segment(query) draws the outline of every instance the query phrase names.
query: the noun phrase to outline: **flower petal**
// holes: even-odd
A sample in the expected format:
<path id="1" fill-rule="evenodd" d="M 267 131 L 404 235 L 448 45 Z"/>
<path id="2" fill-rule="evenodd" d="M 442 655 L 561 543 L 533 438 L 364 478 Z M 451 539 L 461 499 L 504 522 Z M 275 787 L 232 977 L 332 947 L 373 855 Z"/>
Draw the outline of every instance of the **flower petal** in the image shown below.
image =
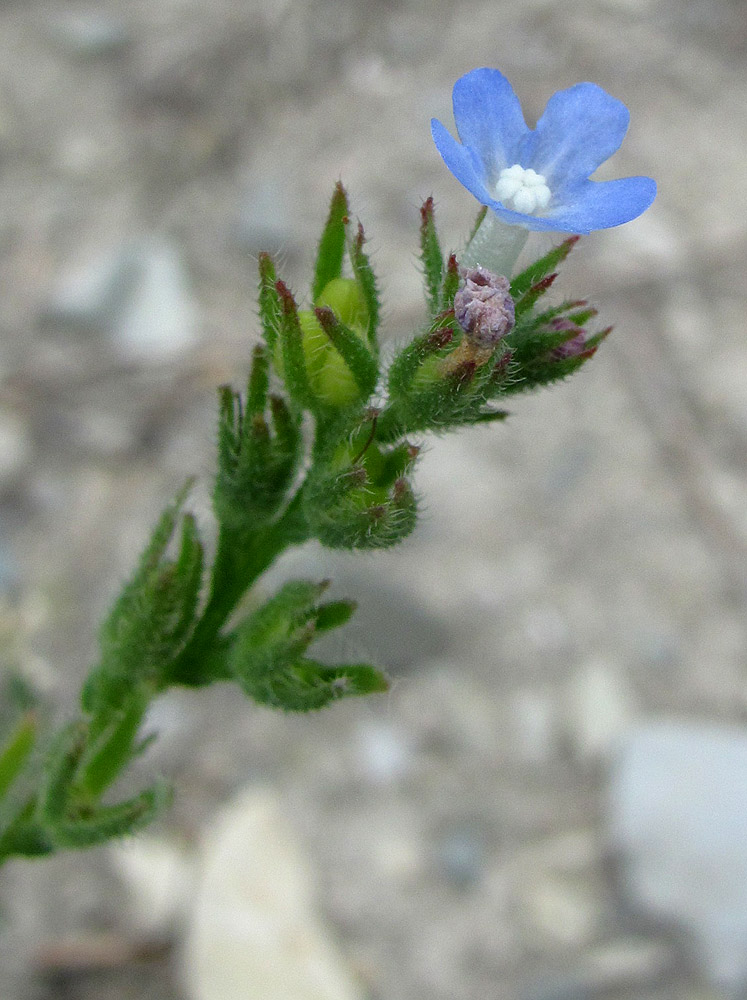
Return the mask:
<path id="1" fill-rule="evenodd" d="M 629 112 L 624 104 L 593 83 L 580 83 L 552 95 L 535 129 L 522 144 L 522 165 L 532 167 L 547 178 L 552 191 L 557 195 L 565 186 L 586 179 L 620 147 L 629 123 Z"/>
<path id="2" fill-rule="evenodd" d="M 439 120 L 433 119 L 431 123 L 432 137 L 439 152 L 447 167 L 460 183 L 482 204 L 489 204 L 493 198 L 486 188 L 485 171 L 481 162 L 474 152 L 468 147 L 457 142 Z"/>
<path id="3" fill-rule="evenodd" d="M 473 149 L 483 162 L 489 180 L 494 180 L 500 170 L 517 162 L 518 147 L 522 139 L 530 133 L 521 110 L 520 103 L 508 80 L 496 69 L 478 68 L 461 77 L 455 84 L 453 90 L 453 113 L 461 142 Z"/>
<path id="4" fill-rule="evenodd" d="M 656 182 L 649 177 L 630 177 L 622 179 L 598 182 L 586 181 L 567 191 L 564 200 L 544 216 L 544 220 L 551 224 L 548 228 L 579 234 L 620 225 L 638 217 L 650 206 L 656 195 Z"/>

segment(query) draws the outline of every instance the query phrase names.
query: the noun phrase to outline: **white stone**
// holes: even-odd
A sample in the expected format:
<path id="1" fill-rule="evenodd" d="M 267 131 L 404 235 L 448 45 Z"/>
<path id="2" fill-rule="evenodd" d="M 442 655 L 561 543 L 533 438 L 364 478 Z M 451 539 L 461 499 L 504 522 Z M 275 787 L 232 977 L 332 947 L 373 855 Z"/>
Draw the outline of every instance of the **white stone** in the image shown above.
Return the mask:
<path id="1" fill-rule="evenodd" d="M 369 781 L 376 784 L 385 784 L 403 777 L 411 770 L 413 754 L 404 734 L 385 720 L 363 720 L 359 725 L 357 734 L 358 754 L 362 772 Z"/>
<path id="2" fill-rule="evenodd" d="M 603 660 L 594 659 L 583 665 L 572 678 L 566 691 L 566 713 L 570 740 L 578 757 L 587 760 L 598 760 L 606 758 L 620 738 L 635 721 L 638 711 L 635 695 L 622 670 Z"/>
<path id="3" fill-rule="evenodd" d="M 137 276 L 135 263 L 130 248 L 124 244 L 115 247 L 99 248 L 85 259 L 76 262 L 59 277 L 53 290 L 46 311 L 48 319 L 56 323 L 87 329 L 99 329 L 108 325 L 121 307 L 122 303 L 131 290 Z"/>
<path id="4" fill-rule="evenodd" d="M 130 922 L 145 934 L 165 934 L 173 931 L 183 919 L 194 892 L 194 861 L 183 848 L 173 841 L 153 836 L 142 835 L 113 845 L 109 849 L 113 865 L 128 890 Z"/>
<path id="5" fill-rule="evenodd" d="M 576 948 L 585 946 L 595 939 L 600 927 L 603 907 L 589 886 L 556 875 L 546 875 L 538 878 L 534 884 L 526 888 L 523 894 L 523 908 L 526 927 L 533 939 L 538 935 L 548 943 Z"/>
<path id="6" fill-rule="evenodd" d="M 180 257 L 173 245 L 158 239 L 152 239 L 136 245 L 134 254 L 137 267 L 137 279 L 113 330 L 120 350 L 133 360 L 169 360 L 192 345 L 196 338 L 196 309 L 192 298 L 186 273 Z"/>
<path id="7" fill-rule="evenodd" d="M 277 795 L 268 789 L 246 789 L 219 815 L 207 835 L 202 853 L 201 876 L 183 958 L 186 990 L 194 1000 L 246 1000 L 251 996 L 267 1000 L 362 1000 L 362 993 L 314 909 L 309 867 L 282 811 Z"/>
<path id="8" fill-rule="evenodd" d="M 631 904 L 648 918 L 676 925 L 688 932 L 704 974 L 718 987 L 733 993 L 747 985 L 747 734 L 742 728 L 669 720 L 642 725 L 631 731 L 623 742 L 611 776 L 609 812 L 609 836 L 621 862 L 622 887 Z"/>

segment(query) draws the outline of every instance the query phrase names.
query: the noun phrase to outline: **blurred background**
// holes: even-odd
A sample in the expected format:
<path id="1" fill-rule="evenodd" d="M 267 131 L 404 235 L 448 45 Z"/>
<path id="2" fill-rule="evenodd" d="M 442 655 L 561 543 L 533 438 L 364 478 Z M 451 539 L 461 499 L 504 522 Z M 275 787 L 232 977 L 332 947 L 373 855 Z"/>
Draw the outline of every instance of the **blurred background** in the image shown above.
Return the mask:
<path id="1" fill-rule="evenodd" d="M 11 1000 L 234 1000 L 356 1000 L 558 1000 L 742 996 L 747 978 L 747 695 L 745 602 L 747 587 L 745 260 L 747 256 L 747 9 L 741 0 L 399 0 L 180 0 L 0 3 L 0 651 L 7 674 L 18 673 L 64 717 L 95 654 L 95 629 L 161 509 L 189 473 L 201 476 L 193 504 L 208 533 L 216 384 L 243 381 L 256 335 L 256 253 L 271 250 L 292 287 L 303 294 L 333 183 L 341 177 L 366 228 L 385 299 L 386 336 L 401 343 L 424 319 L 416 252 L 419 204 L 433 193 L 444 246 L 458 249 L 477 207 L 444 167 L 429 138 L 432 115 L 449 124 L 453 80 L 476 65 L 498 66 L 512 81 L 532 125 L 552 92 L 584 79 L 596 82 L 630 106 L 632 127 L 604 177 L 648 174 L 659 182 L 659 198 L 639 221 L 583 239 L 562 273 L 562 293 L 592 298 L 615 331 L 591 364 L 569 383 L 514 402 L 509 423 L 429 442 L 418 474 L 425 515 L 413 539 L 390 553 L 349 557 L 308 547 L 280 561 L 266 586 L 292 574 L 333 578 L 336 593 L 359 599 L 361 610 L 336 651 L 386 664 L 394 680 L 390 694 L 297 719 L 254 708 L 230 689 L 167 695 L 148 722 L 161 736 L 141 763 L 143 776 L 161 772 L 177 785 L 176 803 L 159 828 L 129 846 L 6 866 L 0 879 L 0 995 Z M 241 935 L 255 923 L 267 937 L 257 953 Z"/>

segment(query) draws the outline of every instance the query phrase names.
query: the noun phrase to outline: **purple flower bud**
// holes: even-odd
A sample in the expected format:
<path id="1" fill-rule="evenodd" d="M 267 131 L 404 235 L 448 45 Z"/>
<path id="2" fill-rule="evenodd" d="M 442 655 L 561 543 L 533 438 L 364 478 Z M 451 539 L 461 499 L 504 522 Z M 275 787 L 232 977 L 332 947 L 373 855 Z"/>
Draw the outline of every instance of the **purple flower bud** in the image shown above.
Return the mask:
<path id="1" fill-rule="evenodd" d="M 454 299 L 455 318 L 464 332 L 467 339 L 475 346 L 481 348 L 493 348 L 513 328 L 515 320 L 514 303 L 511 297 L 509 281 L 505 277 L 496 275 L 481 267 L 477 267 L 462 272 L 465 283 L 457 292 Z"/>
<path id="2" fill-rule="evenodd" d="M 586 331 L 566 319 L 556 319 L 551 321 L 550 325 L 556 332 L 568 331 L 568 339 L 551 351 L 551 357 L 555 360 L 563 360 L 577 357 L 586 350 Z"/>

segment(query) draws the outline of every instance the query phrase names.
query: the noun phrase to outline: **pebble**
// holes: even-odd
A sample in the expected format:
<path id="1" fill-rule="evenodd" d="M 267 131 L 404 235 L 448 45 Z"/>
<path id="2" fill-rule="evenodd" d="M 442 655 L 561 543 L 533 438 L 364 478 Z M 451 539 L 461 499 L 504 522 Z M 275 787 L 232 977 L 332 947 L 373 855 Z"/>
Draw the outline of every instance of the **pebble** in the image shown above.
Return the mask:
<path id="1" fill-rule="evenodd" d="M 145 936 L 166 936 L 180 927 L 194 892 L 194 860 L 176 840 L 148 835 L 141 835 L 136 838 L 113 844 L 109 849 L 113 867 L 124 883 L 127 891 L 130 925 Z"/>
<path id="2" fill-rule="evenodd" d="M 130 246 L 124 243 L 110 248 L 97 248 L 90 257 L 67 270 L 59 277 L 44 311 L 43 319 L 48 323 L 85 331 L 94 331 L 111 324 L 119 312 L 126 297 L 130 294 L 137 277 L 137 268 Z"/>
<path id="3" fill-rule="evenodd" d="M 546 944 L 568 948 L 581 948 L 593 941 L 598 934 L 603 915 L 603 906 L 591 887 L 579 881 L 552 874 L 546 874 L 537 878 L 534 883 L 524 887 L 520 897 L 524 921 L 532 939 L 541 938 Z"/>
<path id="4" fill-rule="evenodd" d="M 183 955 L 183 978 L 188 995 L 195 1000 L 245 1000 L 249 995 L 268 1000 L 362 1000 L 363 994 L 314 908 L 310 865 L 285 818 L 279 797 L 269 789 L 250 788 L 241 792 L 211 823 L 201 854 L 199 883 Z"/>
<path id="5" fill-rule="evenodd" d="M 360 723 L 357 734 L 358 756 L 361 770 L 366 778 L 374 784 L 387 784 L 408 775 L 413 766 L 413 753 L 403 731 L 383 720 L 365 720 Z"/>
<path id="6" fill-rule="evenodd" d="M 436 858 L 445 878 L 453 885 L 459 888 L 466 888 L 479 882 L 485 870 L 486 854 L 485 838 L 481 830 L 469 823 L 461 826 L 457 826 L 443 833 L 439 839 L 436 849 Z"/>
<path id="7" fill-rule="evenodd" d="M 185 268 L 177 249 L 171 243 L 159 238 L 141 240 L 133 249 L 134 260 L 138 275 L 131 294 L 114 325 L 113 334 L 121 351 L 131 359 L 141 361 L 166 361 L 181 353 L 193 344 L 196 338 L 196 309 L 193 301 Z"/>
<path id="8" fill-rule="evenodd" d="M 119 53 L 130 43 L 130 33 L 122 20 L 94 11 L 85 13 L 67 13 L 63 16 L 53 18 L 47 24 L 48 35 L 69 55 L 80 60 L 89 60 L 107 57 Z"/>
<path id="9" fill-rule="evenodd" d="M 565 707 L 566 721 L 570 740 L 578 758 L 582 760 L 597 761 L 606 759 L 623 733 L 632 725 L 638 713 L 635 696 L 621 668 L 605 660 L 593 659 L 582 666 L 571 679 L 566 692 Z"/>
<path id="10" fill-rule="evenodd" d="M 52 293 L 42 316 L 47 323 L 94 334 L 103 332 L 110 337 L 116 348 L 127 360 L 136 362 L 170 360 L 191 346 L 197 337 L 197 316 L 187 273 L 178 249 L 165 238 L 153 236 L 122 243 L 112 248 L 101 248 L 88 259 L 62 275 Z"/>

